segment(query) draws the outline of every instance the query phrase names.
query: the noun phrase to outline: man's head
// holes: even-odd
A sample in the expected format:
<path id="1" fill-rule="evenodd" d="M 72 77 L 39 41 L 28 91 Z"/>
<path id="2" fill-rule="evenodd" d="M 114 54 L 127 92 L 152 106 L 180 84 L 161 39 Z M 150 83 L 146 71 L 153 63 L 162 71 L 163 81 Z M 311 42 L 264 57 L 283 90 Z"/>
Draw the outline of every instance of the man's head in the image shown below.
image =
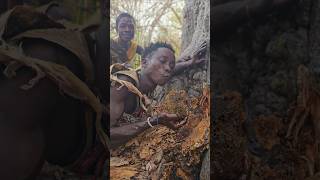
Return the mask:
<path id="1" fill-rule="evenodd" d="M 141 63 L 142 65 L 142 73 L 148 76 L 155 84 L 160 85 L 164 85 L 170 78 L 172 74 L 175 67 L 175 58 L 174 51 L 171 45 L 164 42 L 155 42 L 157 43 L 152 43 L 147 47 L 145 48 Z"/>
<path id="2" fill-rule="evenodd" d="M 116 22 L 116 30 L 121 40 L 126 42 L 131 41 L 134 37 L 135 23 L 134 19 L 130 14 L 126 13 L 122 13 L 117 17 Z"/>

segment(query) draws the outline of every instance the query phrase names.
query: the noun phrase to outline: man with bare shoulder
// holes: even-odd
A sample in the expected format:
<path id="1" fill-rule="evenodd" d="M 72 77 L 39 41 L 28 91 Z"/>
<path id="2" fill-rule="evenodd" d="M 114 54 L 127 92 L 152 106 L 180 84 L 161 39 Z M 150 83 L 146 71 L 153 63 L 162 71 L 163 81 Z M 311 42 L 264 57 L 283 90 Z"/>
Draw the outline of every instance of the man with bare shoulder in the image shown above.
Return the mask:
<path id="1" fill-rule="evenodd" d="M 114 147 L 123 144 L 140 133 L 149 128 L 159 124 L 164 125 L 172 129 L 175 129 L 179 127 L 179 122 L 185 117 L 180 117 L 175 114 L 161 113 L 155 116 L 146 118 L 141 121 L 135 122 L 124 126 L 116 127 L 117 121 L 120 120 L 124 113 L 138 115 L 142 108 L 148 106 L 148 100 L 143 96 L 138 97 L 139 91 L 141 94 L 147 94 L 151 92 L 159 85 L 164 85 L 170 78 L 174 74 L 187 68 L 192 67 L 205 61 L 205 59 L 201 57 L 206 48 L 206 44 L 203 44 L 201 47 L 193 57 L 184 61 L 175 61 L 174 51 L 171 45 L 166 43 L 156 42 L 158 43 L 151 43 L 145 50 L 142 56 L 141 69 L 139 70 L 124 70 L 118 71 L 113 74 L 116 78 L 116 82 L 111 79 L 110 96 L 110 122 L 111 146 Z M 134 91 L 132 87 L 128 86 L 127 82 L 137 88 L 138 92 Z"/>
<path id="2" fill-rule="evenodd" d="M 133 62 L 136 55 L 137 54 L 141 56 L 142 56 L 143 52 L 143 48 L 139 45 L 133 40 L 135 33 L 135 21 L 133 17 L 129 14 L 127 13 L 121 13 L 116 19 L 116 25 L 117 37 L 113 39 L 112 38 L 110 42 L 111 56 L 112 56 L 111 61 L 113 61 L 109 64 L 119 63 L 123 63 L 127 65 L 126 66 L 132 67 L 134 62 Z"/>

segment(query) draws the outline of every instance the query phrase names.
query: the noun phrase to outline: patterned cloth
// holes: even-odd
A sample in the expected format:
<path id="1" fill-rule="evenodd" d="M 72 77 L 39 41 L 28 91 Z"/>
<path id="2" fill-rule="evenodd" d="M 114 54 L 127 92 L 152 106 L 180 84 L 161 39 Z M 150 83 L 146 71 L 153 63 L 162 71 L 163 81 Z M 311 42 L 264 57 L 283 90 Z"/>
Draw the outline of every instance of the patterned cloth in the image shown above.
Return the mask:
<path id="1" fill-rule="evenodd" d="M 116 39 L 111 39 L 110 44 L 111 64 L 118 63 L 124 64 L 129 67 L 133 67 L 135 57 L 137 53 L 137 51 L 136 53 L 138 45 L 135 41 L 131 41 L 130 43 L 130 47 L 127 50 L 119 44 L 118 38 L 114 38 Z"/>

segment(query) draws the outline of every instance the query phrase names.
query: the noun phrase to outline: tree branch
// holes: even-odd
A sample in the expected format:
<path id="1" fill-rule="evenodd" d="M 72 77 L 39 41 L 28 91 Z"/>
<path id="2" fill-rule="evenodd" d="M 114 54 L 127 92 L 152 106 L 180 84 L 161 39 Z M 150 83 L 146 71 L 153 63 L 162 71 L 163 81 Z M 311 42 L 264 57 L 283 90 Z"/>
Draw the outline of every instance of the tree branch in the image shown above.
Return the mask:
<path id="1" fill-rule="evenodd" d="M 149 43 L 151 40 L 152 34 L 156 25 L 158 24 L 161 18 L 165 13 L 167 9 L 171 7 L 172 3 L 172 0 L 167 0 L 165 4 L 162 7 L 155 18 L 152 22 L 150 26 L 151 27 L 148 33 L 148 35 L 146 39 L 145 44 Z"/>
<path id="2" fill-rule="evenodd" d="M 182 22 L 181 18 L 175 10 L 171 7 L 170 8 L 171 10 L 174 14 L 178 21 L 179 21 L 179 22 L 181 26 Z"/>

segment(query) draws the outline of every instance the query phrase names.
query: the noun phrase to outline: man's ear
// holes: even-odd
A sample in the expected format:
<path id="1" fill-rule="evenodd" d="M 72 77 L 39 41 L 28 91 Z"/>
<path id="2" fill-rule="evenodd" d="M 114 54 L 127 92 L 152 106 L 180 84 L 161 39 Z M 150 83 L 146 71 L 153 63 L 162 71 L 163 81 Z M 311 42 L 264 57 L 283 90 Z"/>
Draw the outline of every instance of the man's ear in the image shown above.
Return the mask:
<path id="1" fill-rule="evenodd" d="M 142 67 L 146 67 L 148 63 L 147 59 L 146 58 L 142 58 L 141 61 L 141 65 Z"/>
<path id="2" fill-rule="evenodd" d="M 115 29 L 118 34 L 118 29 L 119 23 L 117 26 L 117 23 Z"/>

